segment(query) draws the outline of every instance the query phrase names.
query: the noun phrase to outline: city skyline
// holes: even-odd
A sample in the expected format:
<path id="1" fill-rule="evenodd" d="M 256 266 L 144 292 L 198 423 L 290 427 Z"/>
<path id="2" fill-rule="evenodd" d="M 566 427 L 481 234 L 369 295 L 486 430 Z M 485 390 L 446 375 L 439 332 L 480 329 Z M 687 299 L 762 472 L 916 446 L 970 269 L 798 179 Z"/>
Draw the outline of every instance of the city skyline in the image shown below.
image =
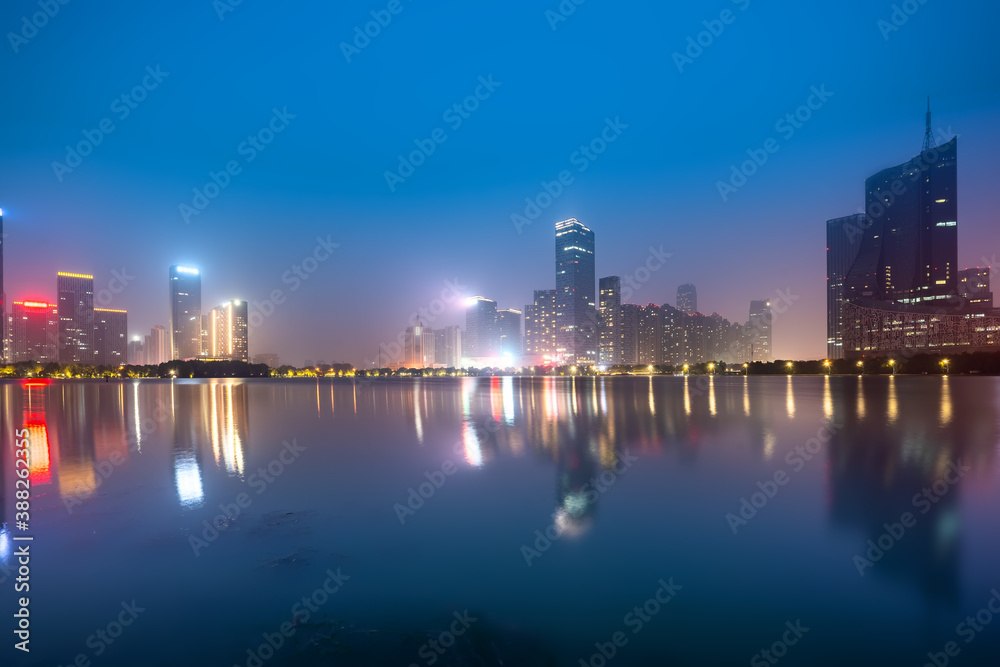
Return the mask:
<path id="1" fill-rule="evenodd" d="M 742 321 L 747 300 L 789 291 L 798 298 L 775 331 L 775 356 L 814 359 L 826 355 L 826 316 L 821 223 L 856 210 L 863 179 L 918 152 L 927 94 L 932 97 L 936 134 L 962 137 L 962 239 L 956 269 L 993 264 L 998 253 L 989 175 L 999 137 L 1000 94 L 991 87 L 998 64 L 986 30 L 1000 8 L 960 4 L 950 9 L 929 4 L 886 40 L 877 25 L 887 11 L 859 1 L 808 11 L 794 23 L 776 7 L 752 5 L 692 63 L 675 64 L 709 17 L 704 7 L 645 7 L 650 14 L 638 22 L 605 7 L 582 9 L 556 27 L 516 6 L 492 9 L 488 37 L 449 33 L 445 45 L 476 55 L 450 65 L 433 81 L 415 89 L 416 71 L 439 61 L 413 55 L 413 36 L 451 23 L 478 25 L 486 15 L 483 8 L 417 9 L 348 62 L 336 48 L 308 38 L 325 21 L 345 28 L 344 40 L 371 8 L 309 6 L 318 19 L 305 27 L 299 53 L 275 53 L 271 61 L 247 54 L 242 31 L 271 25 L 263 9 L 243 5 L 220 23 L 214 13 L 186 9 L 160 22 L 126 64 L 108 50 L 89 50 L 84 32 L 114 44 L 125 24 L 102 7 L 79 19 L 79 34 L 55 21 L 16 54 L 9 81 L 13 89 L 27 89 L 42 76 L 52 83 L 43 92 L 0 111 L 9 128 L 0 194 L 4 211 L 6 298 L 52 300 L 49 274 L 65 266 L 94 275 L 98 292 L 120 275 L 124 286 L 105 307 L 129 309 L 130 336 L 168 323 L 161 276 L 169 265 L 197 266 L 206 276 L 204 303 L 219 304 L 238 295 L 268 308 L 277 289 L 282 299 L 252 332 L 252 350 L 299 363 L 307 357 L 364 364 L 376 354 L 371 340 L 389 343 L 407 326 L 408 314 L 429 305 L 456 280 L 465 296 L 484 295 L 517 309 L 550 282 L 549 224 L 575 216 L 601 234 L 595 274 L 627 277 L 660 247 L 672 257 L 634 297 L 635 302 L 669 303 L 679 284 L 696 284 L 701 310 Z M 77 67 L 101 74 L 84 82 L 71 71 L 45 68 L 45 44 L 57 39 L 81 54 Z M 198 57 L 174 53 L 170 35 L 194 25 L 211 37 Z M 602 45 L 553 75 L 536 67 L 570 52 L 583 38 Z M 411 173 L 401 163 L 441 125 L 447 138 Z M 78 163 L 66 156 L 108 117 L 115 128 Z M 539 97 L 575 100 L 572 114 L 552 104 L 534 116 L 523 112 Z M 219 76 L 253 77 L 257 84 L 233 95 L 217 86 Z M 329 88 L 315 81 L 333 81 L 355 94 L 331 114 Z M 464 310 L 452 302 L 428 327 L 464 324 Z M 450 123 L 441 113 L 470 96 L 478 109 Z M 954 46 L 930 52 L 921 38 L 930 25 Z M 134 108 L 109 102 L 143 84 L 142 101 Z M 835 60 L 825 56 L 847 40 L 866 46 Z M 202 125 L 180 122 L 193 108 L 212 109 Z M 776 70 L 772 54 L 784 48 L 801 54 Z M 771 137 L 780 147 L 742 171 Z M 828 30 L 818 39 L 807 37 L 809 21 L 822 21 Z M 38 262 L 37 234 L 57 239 Z M 15 26 L 22 16 L 11 6 L 0 17 Z M 395 170 L 404 181 L 388 189 L 384 173 Z M 141 6 L 130 18 L 153 20 L 152 10 Z M 805 108 L 808 122 L 782 120 Z M 514 43 L 531 45 L 515 58 L 508 56 Z M 205 59 L 220 63 L 219 72 L 204 72 Z M 391 267 L 378 271 L 376 261 L 392 255 Z M 755 40 L 761 33 L 773 36 L 766 49 Z M 734 61 L 749 75 L 732 77 Z M 363 329 L 350 314 L 365 313 Z M 183 217 L 181 204 L 198 212 Z"/>

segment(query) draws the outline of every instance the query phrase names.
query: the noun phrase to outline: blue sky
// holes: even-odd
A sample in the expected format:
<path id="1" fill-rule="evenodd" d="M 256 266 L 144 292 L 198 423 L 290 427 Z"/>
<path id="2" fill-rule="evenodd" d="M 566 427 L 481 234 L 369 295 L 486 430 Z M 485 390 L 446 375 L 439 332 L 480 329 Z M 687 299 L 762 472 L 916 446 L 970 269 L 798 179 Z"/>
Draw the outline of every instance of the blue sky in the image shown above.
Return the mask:
<path id="1" fill-rule="evenodd" d="M 0 8 L 0 62 L 6 87 L 0 155 L 0 204 L 5 214 L 8 298 L 54 298 L 57 269 L 93 273 L 98 291 L 123 267 L 129 283 L 107 305 L 129 309 L 133 334 L 167 322 L 167 270 L 176 262 L 201 268 L 205 306 L 236 297 L 261 303 L 278 289 L 284 299 L 251 335 L 251 353 L 276 352 L 285 360 L 367 361 L 379 343 L 394 340 L 412 313 L 439 298 L 448 281 L 516 309 L 531 301 L 532 290 L 554 287 L 554 222 L 575 216 L 596 231 L 598 275 L 631 275 L 660 246 L 672 258 L 635 293 L 636 302 L 673 303 L 677 284 L 694 282 L 702 310 L 745 321 L 750 300 L 789 291 L 799 299 L 776 321 L 775 349 L 781 357 L 821 357 L 825 352 L 824 221 L 859 210 L 866 176 L 920 152 L 926 95 L 931 95 L 936 130 L 959 134 L 960 264 L 973 266 L 1000 254 L 992 192 L 1000 139 L 1000 53 L 993 44 L 1000 7 L 987 2 L 911 2 L 893 18 L 893 2 L 852 1 L 818 4 L 746 2 L 584 2 L 555 22 L 560 3 L 301 2 L 285 7 L 246 0 L 234 7 L 208 1 L 183 4 L 68 3 L 35 31 L 23 27 L 40 5 L 17 0 Z M 770 138 L 778 150 L 724 202 L 717 185 Z M 565 170 L 573 180 L 531 224 L 517 230 L 511 219 Z M 831 93 L 790 136 L 775 124 L 809 100 L 813 87 Z M 114 127 L 70 173 L 56 166 L 103 123 Z M 430 141 L 435 149 L 402 182 L 386 183 L 400 159 Z M 231 166 L 228 182 L 196 215 L 183 215 L 206 184 Z M 340 246 L 296 283 L 289 272 L 315 252 L 320 238 Z M 592 159 L 577 151 L 600 137 L 609 120 L 619 128 L 614 141 Z M 374 13 L 386 23 L 362 48 L 343 53 Z M 464 311 L 451 306 L 429 326 L 464 323 Z M 700 32 L 701 54 L 676 65 Z"/>

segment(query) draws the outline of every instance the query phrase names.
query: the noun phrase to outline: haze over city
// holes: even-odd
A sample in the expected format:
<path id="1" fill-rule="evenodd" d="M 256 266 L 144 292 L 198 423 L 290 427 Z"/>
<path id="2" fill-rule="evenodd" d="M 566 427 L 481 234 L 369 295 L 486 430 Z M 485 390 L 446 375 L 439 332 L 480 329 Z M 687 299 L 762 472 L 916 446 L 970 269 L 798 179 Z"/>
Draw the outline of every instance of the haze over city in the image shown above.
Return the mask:
<path id="1" fill-rule="evenodd" d="M 288 298 L 250 336 L 250 354 L 272 352 L 291 363 L 320 359 L 361 364 L 374 359 L 377 343 L 396 340 L 412 314 L 440 296 L 448 281 L 508 308 L 524 308 L 535 289 L 553 289 L 553 223 L 575 216 L 596 233 L 596 275 L 630 275 L 660 248 L 672 257 L 632 298 L 637 303 L 673 303 L 678 284 L 695 283 L 701 311 L 745 322 L 749 301 L 788 291 L 799 299 L 773 322 L 775 358 L 821 358 L 826 354 L 825 220 L 860 210 L 865 177 L 916 155 L 922 143 L 925 99 L 930 94 L 935 131 L 961 139 L 959 267 L 994 263 L 996 219 L 990 200 L 1000 98 L 993 83 L 1000 74 L 992 33 L 1000 14 L 994 5 L 926 3 L 895 30 L 884 29 L 892 7 L 857 1 L 796 11 L 750 2 L 643 8 L 640 13 L 588 2 L 560 21 L 525 7 L 405 4 L 364 48 L 356 47 L 353 27 L 372 20 L 369 5 L 301 5 L 292 13 L 244 3 L 220 14 L 210 3 L 170 11 L 136 5 L 122 12 L 68 5 L 2 63 L 9 91 L 24 91 L 0 111 L 6 131 L 0 158 L 7 298 L 54 299 L 55 271 L 91 272 L 100 291 L 118 271 L 128 283 L 108 306 L 128 309 L 130 335 L 167 323 L 167 273 L 173 264 L 199 267 L 207 308 L 236 297 L 261 303 L 277 288 Z M 779 146 L 736 191 L 721 194 L 719 185 L 772 138 Z M 554 183 L 567 170 L 573 180 L 527 226 L 511 220 Z M 293 273 L 321 243 L 339 246 L 304 280 Z M 25 8 L 11 4 L 0 10 L 0 25 L 19 27 Z M 461 300 L 430 325 L 465 324 Z M 77 166 L 67 149 L 88 138 L 101 137 Z M 687 39 L 713 27 L 722 32 L 694 51 Z M 226 183 L 216 197 L 197 200 L 214 175 Z M 411 174 L 399 161 L 417 150 L 426 152 Z M 603 153 L 586 149 L 611 126 Z M 811 103 L 808 121 L 781 121 Z M 945 48 L 925 49 L 930 29 Z M 732 22 L 712 24 L 728 8 Z"/>

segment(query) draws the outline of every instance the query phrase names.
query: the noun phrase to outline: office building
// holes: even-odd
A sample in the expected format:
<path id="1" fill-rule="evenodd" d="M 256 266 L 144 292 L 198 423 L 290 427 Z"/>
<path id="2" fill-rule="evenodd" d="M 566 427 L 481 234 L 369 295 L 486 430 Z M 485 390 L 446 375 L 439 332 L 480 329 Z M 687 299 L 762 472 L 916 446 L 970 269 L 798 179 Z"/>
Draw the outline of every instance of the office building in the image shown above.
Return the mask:
<path id="1" fill-rule="evenodd" d="M 677 309 L 686 314 L 692 315 L 698 312 L 697 294 L 695 285 L 691 284 L 684 284 L 677 287 L 676 304 Z"/>
<path id="2" fill-rule="evenodd" d="M 619 276 L 610 276 L 599 279 L 598 335 L 599 339 L 599 363 L 603 365 L 614 365 L 622 363 L 621 344 L 621 282 Z"/>
<path id="3" fill-rule="evenodd" d="M 171 266 L 169 272 L 169 302 L 170 312 L 169 333 L 170 339 L 169 346 L 171 359 L 195 359 L 203 353 L 203 335 L 201 297 L 201 276 L 197 269 L 180 266 Z"/>
<path id="4" fill-rule="evenodd" d="M 435 365 L 435 335 L 434 331 L 424 326 L 418 317 L 413 326 L 406 328 L 404 336 L 404 351 L 402 365 L 406 367 L 415 368 L 431 367 Z"/>
<path id="5" fill-rule="evenodd" d="M 144 345 L 146 364 L 151 365 L 157 365 L 169 362 L 171 359 L 169 330 L 161 325 L 156 325 L 151 329 L 150 333 L 146 338 Z"/>
<path id="6" fill-rule="evenodd" d="M 498 322 L 500 353 L 506 360 L 519 358 L 522 354 L 521 320 L 522 311 L 514 309 L 497 310 Z"/>
<path id="7" fill-rule="evenodd" d="M 644 365 L 659 365 L 662 360 L 662 316 L 660 307 L 654 304 L 649 304 L 639 308 L 638 363 Z"/>
<path id="8" fill-rule="evenodd" d="M 958 289 L 959 295 L 967 306 L 980 312 L 992 314 L 994 307 L 990 281 L 991 267 L 978 267 L 965 269 L 958 272 Z"/>
<path id="9" fill-rule="evenodd" d="M 593 231 L 574 218 L 556 223 L 555 243 L 556 293 L 556 354 L 562 364 L 588 365 L 597 363 L 598 357 L 595 257 L 595 237 Z"/>
<path id="10" fill-rule="evenodd" d="M 134 336 L 128 343 L 128 365 L 146 365 L 146 360 L 144 340 L 138 336 Z"/>
<path id="11" fill-rule="evenodd" d="M 95 351 L 93 342 L 94 332 L 94 291 L 92 275 L 63 272 L 58 272 L 57 277 L 57 302 L 59 318 L 58 337 L 58 355 L 60 363 L 79 363 L 90 364 L 95 362 Z"/>
<path id="12" fill-rule="evenodd" d="M 640 325 L 641 307 L 635 304 L 621 304 L 620 309 L 620 320 L 619 324 L 620 334 L 620 357 L 618 363 L 626 365 L 635 365 L 639 363 L 640 331 Z"/>
<path id="13" fill-rule="evenodd" d="M 534 303 L 525 307 L 525 319 L 524 328 L 525 332 L 524 345 L 524 354 L 537 359 L 554 356 L 556 348 L 556 290 L 534 290 Z"/>
<path id="14" fill-rule="evenodd" d="M 278 368 L 280 365 L 279 355 L 271 353 L 261 353 L 253 356 L 253 364 L 265 364 L 271 368 Z"/>
<path id="15" fill-rule="evenodd" d="M 753 300 L 750 304 L 748 329 L 750 341 L 749 353 L 751 361 L 772 361 L 772 332 L 773 316 L 770 300 Z"/>
<path id="16" fill-rule="evenodd" d="M 845 295 L 845 281 L 850 270 L 857 258 L 861 245 L 861 236 L 866 226 L 866 217 L 863 213 L 829 220 L 826 229 L 827 246 L 826 250 L 827 268 L 827 356 L 831 359 L 844 359 L 843 340 L 843 307 Z"/>
<path id="17" fill-rule="evenodd" d="M 118 309 L 110 309 L 96 308 L 94 312 L 94 365 L 117 366 L 126 364 L 128 359 L 127 316 L 127 311 Z"/>
<path id="18" fill-rule="evenodd" d="M 451 325 L 443 328 L 443 350 L 435 350 L 436 357 L 441 359 L 440 363 L 447 368 L 457 368 L 461 366 L 463 354 L 463 336 L 461 328 L 456 325 Z"/>
<path id="19" fill-rule="evenodd" d="M 207 315 L 204 356 L 214 359 L 224 359 L 249 362 L 250 358 L 248 350 L 248 306 L 246 301 L 240 300 L 233 300 L 211 310 Z"/>
<path id="20" fill-rule="evenodd" d="M 465 336 L 463 342 L 463 358 L 478 359 L 500 356 L 500 338 L 497 315 L 497 306 L 496 302 L 481 296 L 470 297 L 467 303 Z"/>
<path id="21" fill-rule="evenodd" d="M 58 362 L 58 336 L 59 318 L 57 305 L 36 301 L 16 301 L 11 304 L 11 311 L 7 330 L 10 337 L 8 359 L 11 363 L 34 361 L 40 363 Z"/>

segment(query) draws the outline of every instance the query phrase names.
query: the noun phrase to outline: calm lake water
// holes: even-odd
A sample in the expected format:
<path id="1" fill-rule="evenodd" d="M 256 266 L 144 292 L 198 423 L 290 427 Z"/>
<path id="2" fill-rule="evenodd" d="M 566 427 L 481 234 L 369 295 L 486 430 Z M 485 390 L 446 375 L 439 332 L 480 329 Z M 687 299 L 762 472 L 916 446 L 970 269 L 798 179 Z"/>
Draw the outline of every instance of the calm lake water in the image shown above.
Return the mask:
<path id="1" fill-rule="evenodd" d="M 998 463 L 1000 379 L 973 377 L 486 378 L 403 380 L 211 380 L 3 383 L 2 518 L 10 530 L 0 538 L 0 565 L 16 569 L 14 536 L 30 534 L 31 654 L 13 650 L 14 574 L 0 584 L 2 665 L 70 665 L 81 655 L 93 665 L 605 665 L 858 665 L 925 665 L 991 665 L 1000 662 L 1000 607 L 1000 481 Z M 14 430 L 23 428 L 30 432 L 31 519 L 27 533 L 14 528 Z"/>

